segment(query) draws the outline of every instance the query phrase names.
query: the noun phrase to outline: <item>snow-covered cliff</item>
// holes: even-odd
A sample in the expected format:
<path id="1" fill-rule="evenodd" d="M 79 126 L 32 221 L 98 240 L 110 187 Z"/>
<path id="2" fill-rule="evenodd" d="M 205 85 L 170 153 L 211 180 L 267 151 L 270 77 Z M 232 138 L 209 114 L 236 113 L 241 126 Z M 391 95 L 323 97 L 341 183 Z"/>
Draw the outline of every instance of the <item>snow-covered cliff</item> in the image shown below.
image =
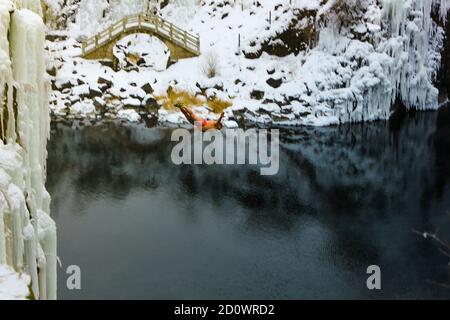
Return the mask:
<path id="1" fill-rule="evenodd" d="M 436 84 L 442 63 L 441 54 L 448 40 L 445 30 L 450 4 L 450 0 L 264 0 L 171 1 L 157 13 L 188 31 L 200 34 L 202 55 L 196 58 L 180 61 L 163 71 L 136 66 L 129 72 L 117 71 L 99 64 L 74 57 L 79 54 L 79 43 L 75 40 L 94 33 L 125 13 L 148 10 L 147 2 L 124 0 L 93 6 L 93 0 L 82 0 L 72 21 L 63 32 L 69 40 L 48 44 L 55 57 L 56 64 L 52 110 L 57 115 L 70 118 L 88 116 L 93 119 L 106 115 L 116 116 L 123 109 L 133 109 L 146 118 L 148 110 L 149 93 L 136 89 L 150 84 L 154 98 L 167 96 L 169 90 L 189 93 L 204 100 L 206 108 L 200 108 L 199 112 L 207 111 L 206 101 L 228 101 L 233 105 L 225 111 L 227 119 L 240 123 L 249 122 L 279 125 L 325 125 L 386 119 L 399 107 L 422 110 L 439 108 L 440 100 Z M 166 121 L 183 122 L 182 117 L 176 111 L 160 109 L 156 112 L 152 104 L 152 116 L 162 123 Z M 214 56 L 216 72 L 213 78 L 203 71 L 210 56 Z M 98 83 L 101 77 L 108 82 L 108 87 Z"/>
<path id="2" fill-rule="evenodd" d="M 0 268 L 7 271 L 3 265 L 7 265 L 16 272 L 29 274 L 31 281 L 31 296 L 37 299 L 56 299 L 56 227 L 49 215 L 50 196 L 45 188 L 47 151 L 46 146 L 49 135 L 49 125 L 50 121 L 48 105 L 49 82 L 46 75 L 46 63 L 44 47 L 45 35 L 45 26 L 41 17 L 40 0 L 24 0 L 20 1 L 0 0 L 0 138 Z M 17 276 L 19 289 L 27 278 Z M 0 281 L 0 292 L 4 293 L 2 286 L 4 282 Z"/>

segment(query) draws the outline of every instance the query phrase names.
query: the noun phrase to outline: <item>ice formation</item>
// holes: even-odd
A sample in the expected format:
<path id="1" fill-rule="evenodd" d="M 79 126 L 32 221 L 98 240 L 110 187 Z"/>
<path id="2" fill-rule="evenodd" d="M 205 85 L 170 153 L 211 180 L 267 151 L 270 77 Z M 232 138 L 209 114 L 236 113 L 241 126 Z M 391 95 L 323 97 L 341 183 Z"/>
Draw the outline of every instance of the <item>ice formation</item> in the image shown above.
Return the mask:
<path id="1" fill-rule="evenodd" d="M 391 108 L 399 98 L 408 109 L 438 109 L 438 91 L 433 84 L 440 65 L 440 56 L 443 45 L 444 33 L 438 22 L 445 23 L 450 5 L 450 0 L 362 0 L 333 1 L 325 2 L 317 12 L 318 45 L 305 55 L 304 63 L 299 66 L 296 79 L 291 81 L 298 84 L 300 100 L 305 104 L 311 106 L 314 113 L 327 119 L 323 122 L 314 120 L 308 124 L 326 124 L 387 119 L 391 114 Z M 433 18 L 433 10 L 438 10 L 441 22 Z M 294 85 L 288 89 L 293 90 Z"/>
<path id="2" fill-rule="evenodd" d="M 39 10 L 40 0 L 19 1 L 0 0 L 0 113 L 1 117 L 0 148 L 0 265 L 8 265 L 19 273 L 27 273 L 31 278 L 31 286 L 33 297 L 37 299 L 56 299 L 56 227 L 49 215 L 50 207 L 50 196 L 45 188 L 47 151 L 46 146 L 49 135 L 50 121 L 48 106 L 49 83 L 46 78 L 45 57 L 44 53 L 45 29 Z"/>
<path id="3" fill-rule="evenodd" d="M 376 1 L 355 1 L 347 0 L 349 7 L 361 8 L 361 17 L 347 26 L 342 26 L 342 18 L 337 22 L 332 19 L 320 26 L 319 41 L 318 46 L 312 50 L 306 59 L 305 66 L 312 62 L 316 64 L 318 56 L 327 63 L 322 63 L 318 71 L 315 65 L 311 65 L 311 70 L 317 71 L 317 75 L 325 77 L 327 83 L 320 83 L 318 88 L 312 81 L 307 82 L 309 89 L 316 91 L 314 105 L 323 107 L 324 112 L 338 123 L 387 119 L 391 114 L 391 108 L 399 98 L 408 109 L 438 109 L 438 91 L 433 84 L 440 65 L 440 52 L 443 46 L 443 29 L 432 19 L 432 9 L 439 8 L 440 18 L 443 22 L 450 6 L 448 0 L 383 0 L 381 5 Z M 329 6 L 322 8 L 324 13 L 333 10 L 334 1 L 329 1 Z"/>

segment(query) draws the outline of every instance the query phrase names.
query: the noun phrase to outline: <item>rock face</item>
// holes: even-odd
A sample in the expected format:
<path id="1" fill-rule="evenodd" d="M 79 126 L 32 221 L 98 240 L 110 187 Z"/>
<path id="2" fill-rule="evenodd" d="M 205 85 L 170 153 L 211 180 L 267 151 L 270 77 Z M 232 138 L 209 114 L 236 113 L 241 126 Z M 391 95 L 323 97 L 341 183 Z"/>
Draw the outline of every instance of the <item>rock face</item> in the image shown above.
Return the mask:
<path id="1" fill-rule="evenodd" d="M 447 23 L 445 29 L 446 29 L 445 34 L 444 49 L 442 53 L 441 64 L 440 70 L 437 79 L 437 86 L 440 92 L 440 103 L 450 98 L 450 39 L 450 23 Z M 447 21 L 450 21 L 450 13 L 447 17 Z"/>
<path id="2" fill-rule="evenodd" d="M 315 33 L 315 18 L 318 10 L 295 9 L 294 18 L 286 29 L 275 36 L 266 41 L 261 44 L 260 49 L 255 52 L 244 52 L 246 58 L 253 59 L 261 57 L 262 53 L 265 52 L 273 56 L 284 57 L 292 53 L 296 54 L 307 49 L 308 47 L 312 47 L 317 36 Z M 283 7 L 278 7 L 275 11 L 279 10 Z"/>
<path id="3" fill-rule="evenodd" d="M 54 29 L 62 29 L 66 28 L 68 24 L 75 22 L 76 17 L 81 0 L 41 0 L 43 16 L 45 23 L 50 26 Z"/>

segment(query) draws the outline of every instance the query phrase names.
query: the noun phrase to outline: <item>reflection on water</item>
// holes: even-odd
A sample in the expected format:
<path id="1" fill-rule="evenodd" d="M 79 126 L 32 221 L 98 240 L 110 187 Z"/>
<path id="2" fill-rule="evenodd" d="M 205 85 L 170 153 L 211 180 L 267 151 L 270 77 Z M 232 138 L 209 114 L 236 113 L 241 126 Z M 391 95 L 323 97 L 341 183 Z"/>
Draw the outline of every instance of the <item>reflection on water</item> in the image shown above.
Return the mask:
<path id="1" fill-rule="evenodd" d="M 275 177 L 261 177 L 258 168 L 249 166 L 176 166 L 171 163 L 170 130 L 111 124 L 75 130 L 62 126 L 54 128 L 49 148 L 48 187 L 53 199 L 52 211 L 59 229 L 59 254 L 64 267 L 75 264 L 82 269 L 82 291 L 65 290 L 66 271 L 61 269 L 59 277 L 59 298 L 190 298 L 276 298 L 450 298 L 450 291 L 427 283 L 427 281 L 448 282 L 447 259 L 430 243 L 415 234 L 411 230 L 440 230 L 443 236 L 450 239 L 450 140 L 450 113 L 447 108 L 439 111 L 406 115 L 389 123 L 385 122 L 329 128 L 301 128 L 281 132 L 280 173 Z M 366 267 L 375 264 L 381 266 L 383 291 L 370 293 L 366 287 Z"/>

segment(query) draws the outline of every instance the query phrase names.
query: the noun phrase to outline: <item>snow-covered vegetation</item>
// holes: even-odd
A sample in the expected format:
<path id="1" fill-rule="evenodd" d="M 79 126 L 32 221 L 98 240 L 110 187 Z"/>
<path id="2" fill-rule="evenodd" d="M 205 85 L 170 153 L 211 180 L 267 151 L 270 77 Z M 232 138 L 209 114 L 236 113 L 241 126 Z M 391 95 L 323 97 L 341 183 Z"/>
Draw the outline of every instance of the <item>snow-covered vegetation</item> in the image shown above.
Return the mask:
<path id="1" fill-rule="evenodd" d="M 56 299 L 56 230 L 55 225 L 49 214 L 50 197 L 45 188 L 46 172 L 47 143 L 50 121 L 48 106 L 49 81 L 46 77 L 44 44 L 45 38 L 45 26 L 41 17 L 40 1 L 20 1 L 0 0 L 0 145 L 0 298 L 23 298 L 31 296 L 37 299 Z M 27 292 L 29 282 L 32 293 Z"/>
<path id="2" fill-rule="evenodd" d="M 449 0 L 292 0 L 266 0 L 168 1 L 158 14 L 182 28 L 200 36 L 202 56 L 196 58 L 181 60 L 162 71 L 146 67 L 130 70 L 113 70 L 107 65 L 81 59 L 78 40 L 93 34 L 128 13 L 153 11 L 157 2 L 122 0 L 99 5 L 96 1 L 82 0 L 73 19 L 55 34 L 62 35 L 64 40 L 47 43 L 54 59 L 53 72 L 55 76 L 52 109 L 55 115 L 70 119 L 87 117 L 93 119 L 107 117 L 116 118 L 119 110 L 133 108 L 144 118 L 150 117 L 164 123 L 171 112 L 155 107 L 153 98 L 166 96 L 169 89 L 187 92 L 206 101 L 217 99 L 233 103 L 226 111 L 227 119 L 241 124 L 247 122 L 280 125 L 325 125 L 386 119 L 400 106 L 410 109 L 435 109 L 439 107 L 438 90 L 434 84 L 441 62 L 441 52 L 445 42 L 444 26 L 450 6 Z M 74 108 L 78 102 L 91 105 L 88 113 L 79 113 L 79 108 Z M 144 94 L 140 89 L 145 86 L 152 89 Z M 149 98 L 151 103 L 150 116 L 148 105 Z M 216 118 L 212 111 L 208 117 Z"/>

